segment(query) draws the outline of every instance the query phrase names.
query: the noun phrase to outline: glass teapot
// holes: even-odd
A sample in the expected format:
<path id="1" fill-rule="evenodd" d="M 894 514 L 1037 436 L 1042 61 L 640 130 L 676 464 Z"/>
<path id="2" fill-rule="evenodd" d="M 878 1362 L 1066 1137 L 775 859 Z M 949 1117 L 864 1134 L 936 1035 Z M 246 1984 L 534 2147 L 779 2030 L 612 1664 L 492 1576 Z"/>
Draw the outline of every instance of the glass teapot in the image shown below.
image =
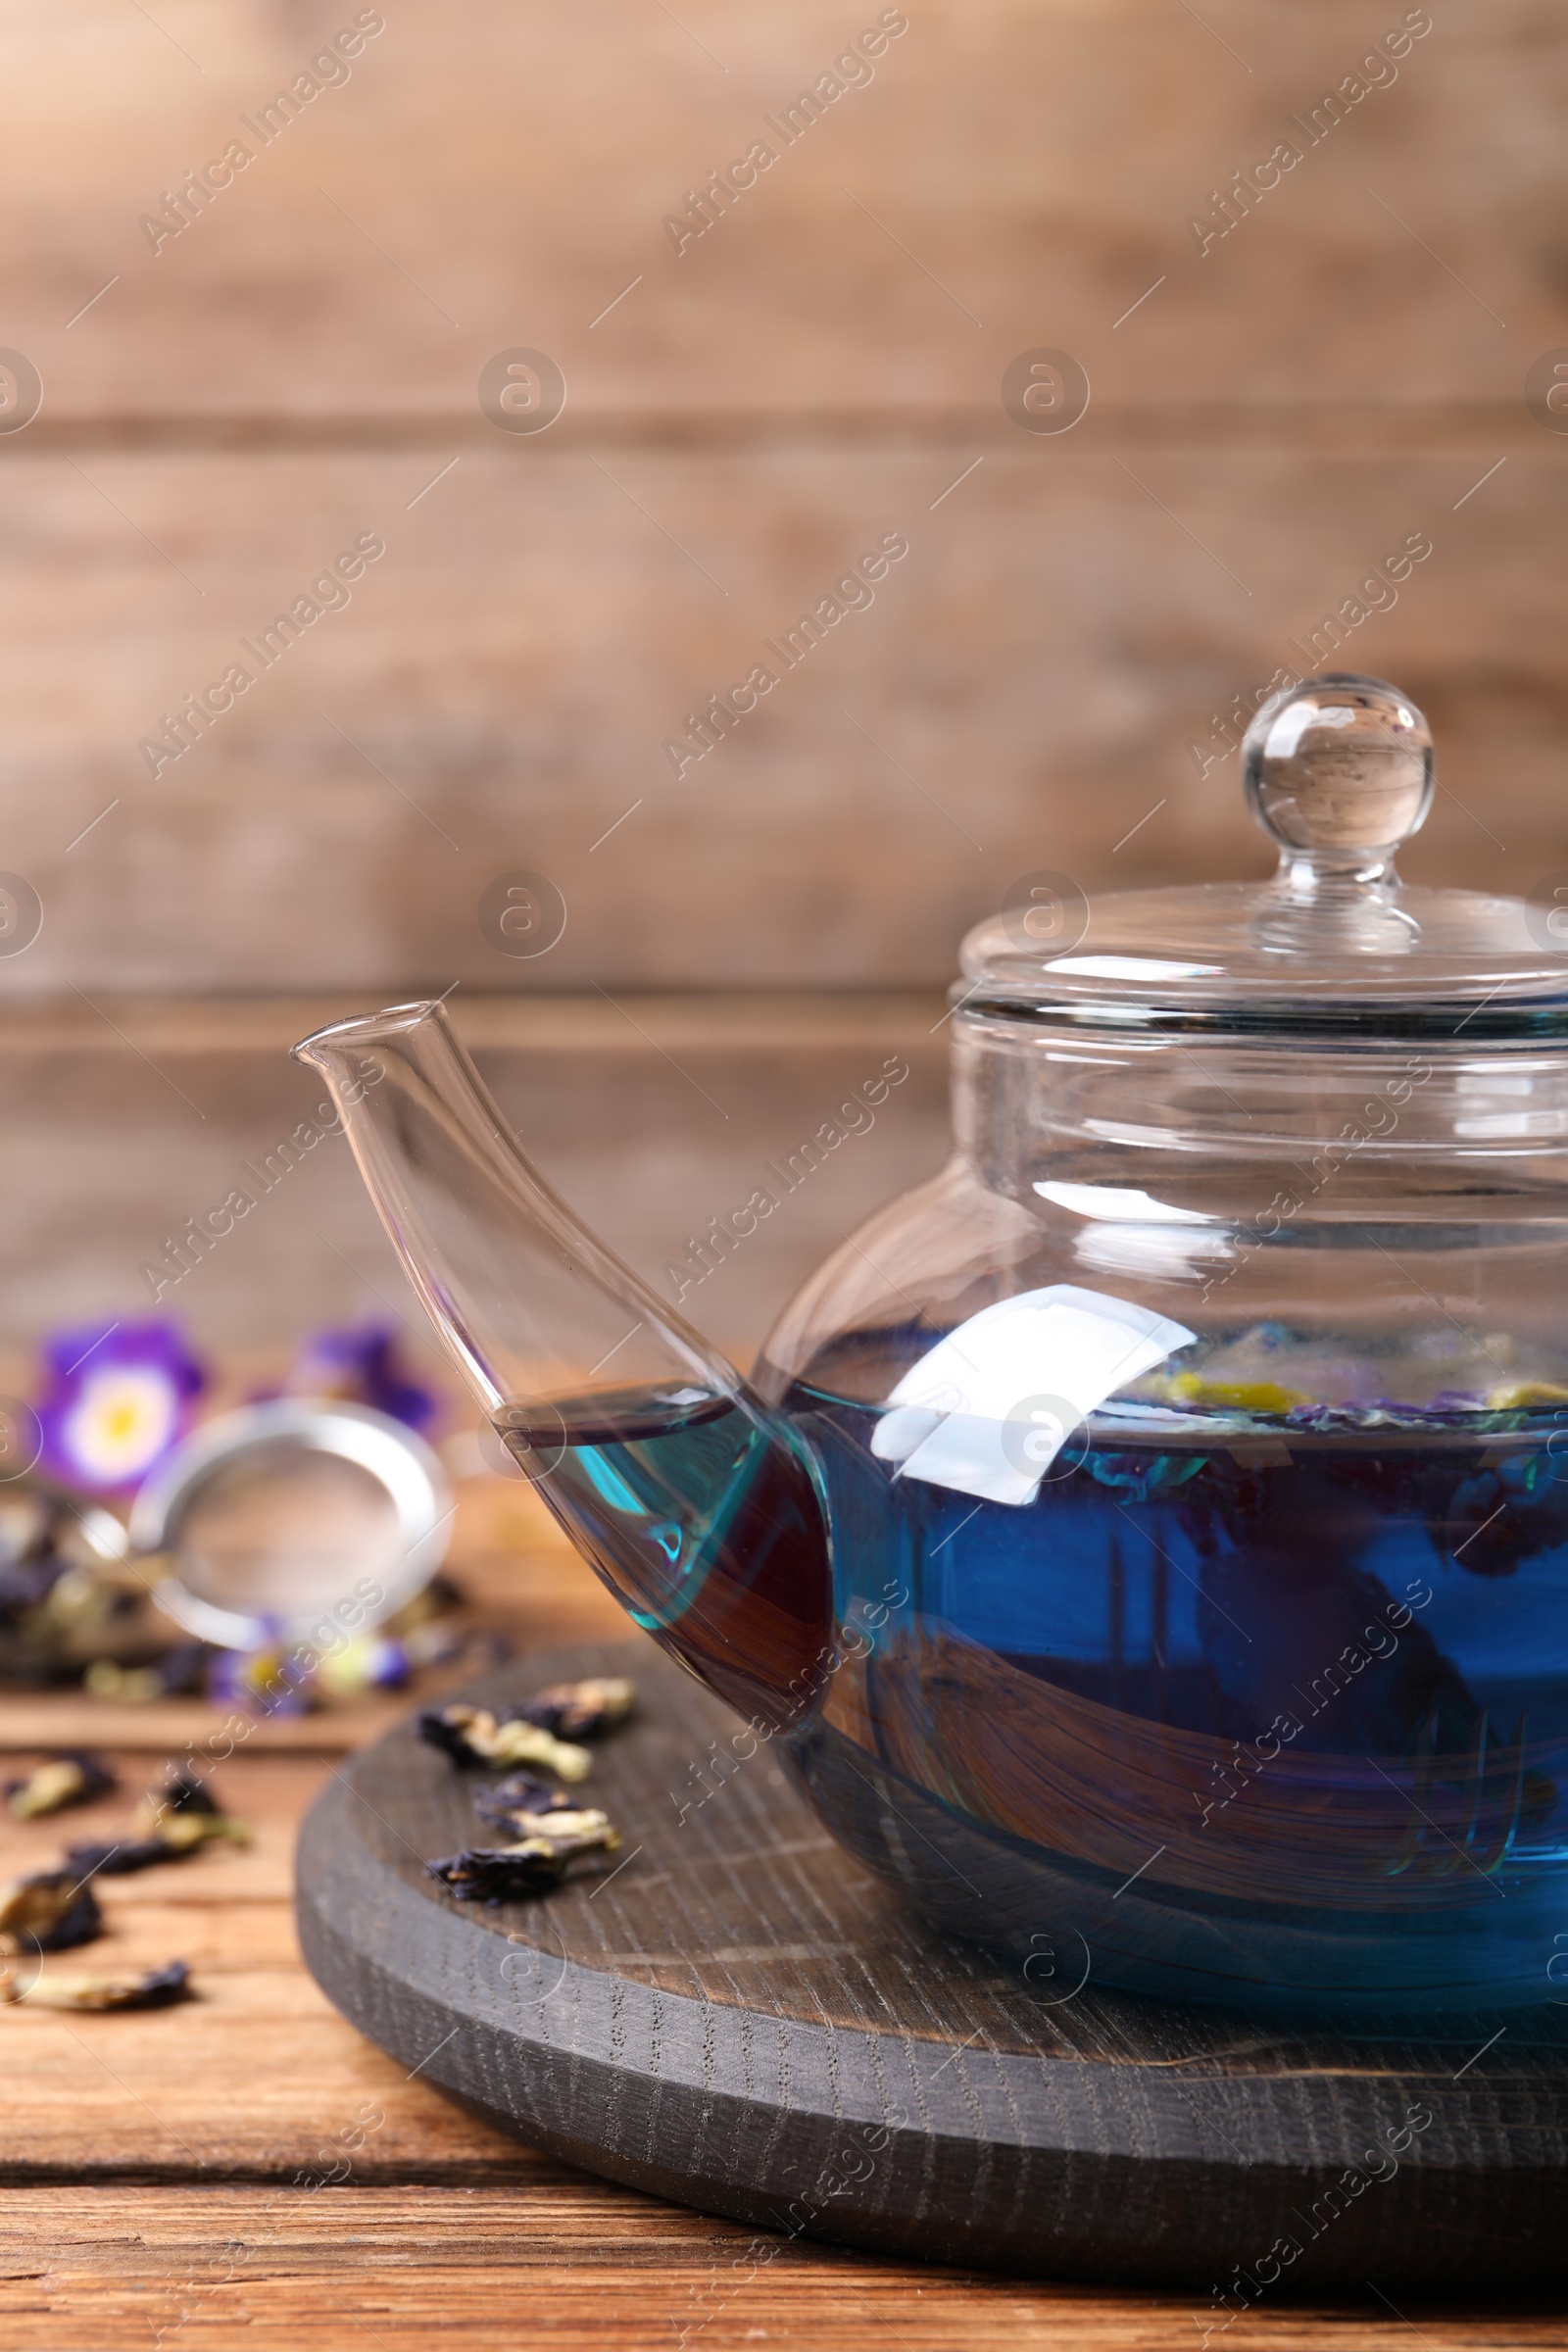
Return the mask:
<path id="1" fill-rule="evenodd" d="M 949 1932 L 985 1942 L 1061 1996 L 1083 1982 L 1165 1997 L 1384 2014 L 1550 2001 L 1568 1969 L 1568 979 L 1551 916 L 1520 902 L 1403 888 L 1392 861 L 1433 796 L 1431 734 L 1410 698 L 1376 680 L 1340 674 L 1282 692 L 1259 709 L 1243 747 L 1248 797 L 1282 853 L 1273 881 L 1114 895 L 1072 912 L 1069 893 L 1009 908 L 969 935 L 954 1015 L 956 1152 L 943 1174 L 873 1216 L 786 1307 L 748 1381 L 588 1234 L 525 1160 L 436 1004 L 334 1024 L 296 1050 L 326 1076 L 387 1230 L 445 1345 L 512 1454 L 632 1617 L 782 1749 L 834 1835 Z"/>

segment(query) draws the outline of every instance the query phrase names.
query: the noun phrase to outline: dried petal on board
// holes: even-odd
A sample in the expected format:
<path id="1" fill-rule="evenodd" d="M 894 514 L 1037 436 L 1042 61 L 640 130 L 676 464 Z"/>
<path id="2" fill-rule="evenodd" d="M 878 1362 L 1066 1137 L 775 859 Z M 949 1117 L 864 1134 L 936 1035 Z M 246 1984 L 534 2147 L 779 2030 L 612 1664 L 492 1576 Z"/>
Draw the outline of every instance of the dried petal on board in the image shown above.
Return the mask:
<path id="1" fill-rule="evenodd" d="M 589 1809 L 536 1818 L 531 1833 L 508 1847 L 467 1849 L 453 1856 L 426 1863 L 426 1871 L 461 1900 L 496 1902 L 533 1895 L 559 1886 L 572 1861 L 589 1851 L 615 1851 L 621 1840 L 602 1812 Z"/>
<path id="2" fill-rule="evenodd" d="M 191 1995 L 188 1965 L 178 1960 L 136 1979 L 122 1980 L 101 1977 L 40 1977 L 26 1986 L 10 1990 L 0 1985 L 0 2000 L 57 2009 L 85 2011 L 137 2010 L 169 2006 Z"/>
<path id="3" fill-rule="evenodd" d="M 561 1739 L 574 1741 L 593 1740 L 619 1726 L 629 1716 L 636 1699 L 636 1686 L 627 1678 L 596 1677 L 548 1687 L 511 1712 L 516 1718 L 532 1723 Z"/>
<path id="4" fill-rule="evenodd" d="M 518 1815 L 536 1817 L 575 1809 L 579 1799 L 529 1773 L 517 1772 L 491 1786 L 474 1789 L 470 1797 L 477 1817 L 493 1825 L 508 1828 Z"/>
<path id="5" fill-rule="evenodd" d="M 91 1801 L 118 1786 L 116 1775 L 102 1759 L 86 1750 L 67 1750 L 48 1757 L 23 1779 L 6 1783 L 4 1791 L 9 1811 L 19 1819 L 38 1818 L 74 1805 Z"/>
<path id="6" fill-rule="evenodd" d="M 512 1844 L 542 1838 L 555 1845 L 585 1851 L 602 1846 L 611 1851 L 619 1843 L 619 1835 L 612 1829 L 608 1814 L 597 1808 L 587 1807 L 537 1813 L 519 1809 L 492 1817 L 498 1826 L 510 1831 Z"/>
<path id="7" fill-rule="evenodd" d="M 563 1741 L 544 1729 L 518 1717 L 499 1718 L 490 1710 L 455 1702 L 420 1715 L 418 1728 L 421 1739 L 444 1749 L 459 1765 L 490 1764 L 538 1766 L 569 1784 L 586 1778 L 592 1761 L 585 1748 Z"/>
<path id="8" fill-rule="evenodd" d="M 103 1931 L 102 1913 L 82 1872 L 74 1867 L 18 1878 L 0 1891 L 0 1956 L 13 1957 L 26 1950 L 50 1951 L 72 1948 L 94 1940 Z"/>

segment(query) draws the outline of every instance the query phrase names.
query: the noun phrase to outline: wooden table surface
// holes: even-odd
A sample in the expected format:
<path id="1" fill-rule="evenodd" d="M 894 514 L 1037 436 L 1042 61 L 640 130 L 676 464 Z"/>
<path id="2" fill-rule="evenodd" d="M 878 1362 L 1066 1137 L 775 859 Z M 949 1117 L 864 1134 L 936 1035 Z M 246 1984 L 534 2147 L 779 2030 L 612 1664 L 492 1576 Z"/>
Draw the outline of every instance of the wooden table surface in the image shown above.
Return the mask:
<path id="1" fill-rule="evenodd" d="M 292 1847 L 299 1819 L 325 1776 L 405 1702 L 380 1701 L 257 1729 L 214 1774 L 219 1796 L 255 1827 L 249 1849 L 217 1848 L 134 1877 L 97 1882 L 110 1932 L 100 1943 L 46 1964 L 62 1973 L 189 1961 L 197 1998 L 166 2011 L 87 2016 L 13 2006 L 0 2013 L 0 2345 L 4 2352 L 368 2352 L 449 2344 L 489 2352 L 538 2339 L 624 2352 L 800 2344 L 817 2352 L 949 2352 L 949 2347 L 1199 2347 L 1209 2318 L 1198 2300 L 906 2266 L 803 2240 L 774 2239 L 760 2260 L 755 2232 L 600 2181 L 492 2133 L 364 2039 L 326 2004 L 299 1961 L 291 1913 Z M 119 1709 L 74 1696 L 0 1697 L 3 1762 L 48 1745 L 91 1740 L 122 1769 L 122 1793 L 93 1807 L 24 1826 L 3 1815 L 4 1871 L 43 1867 L 66 1841 L 105 1836 L 163 1762 L 215 1721 L 195 1702 Z M 1266 2304 L 1226 2330 L 1233 2352 L 1321 2342 L 1327 2329 L 1348 2350 L 1559 2345 L 1564 2323 L 1541 2308 L 1446 2311 L 1403 2301 L 1397 2313 L 1369 2292 L 1360 2308 Z M 542 1541 L 526 1502 L 509 1494 L 463 1564 L 464 1583 L 486 1588 L 515 1631 L 540 1643 L 618 1636 L 624 1622 L 573 1556 Z"/>

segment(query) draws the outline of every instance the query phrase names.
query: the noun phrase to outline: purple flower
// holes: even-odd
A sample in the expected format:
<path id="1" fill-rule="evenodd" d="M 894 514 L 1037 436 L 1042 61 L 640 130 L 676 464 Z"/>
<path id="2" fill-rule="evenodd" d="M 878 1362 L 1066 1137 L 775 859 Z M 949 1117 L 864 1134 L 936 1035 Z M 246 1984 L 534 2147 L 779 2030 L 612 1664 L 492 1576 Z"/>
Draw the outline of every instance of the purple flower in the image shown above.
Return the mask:
<path id="1" fill-rule="evenodd" d="M 207 1372 L 191 1352 L 179 1325 L 170 1321 L 88 1325 L 59 1332 L 43 1342 L 43 1358 L 50 1384 L 37 1408 L 43 1435 L 41 1461 L 45 1471 L 73 1490 L 104 1497 L 133 1492 L 192 1425 L 195 1401 L 207 1385 Z"/>
<path id="2" fill-rule="evenodd" d="M 284 1642 L 248 1651 L 219 1651 L 208 1662 L 207 1693 L 216 1705 L 239 1708 L 260 1719 L 302 1715 L 324 1700 L 348 1698 L 367 1689 L 400 1689 L 409 1679 L 410 1661 L 403 1643 L 371 1633 L 348 1644 L 340 1654 L 301 1657 L 299 1647 Z"/>
<path id="3" fill-rule="evenodd" d="M 245 1651 L 217 1651 L 207 1664 L 207 1694 L 214 1705 L 240 1708 L 262 1721 L 277 1716 L 301 1716 L 309 1710 L 311 1674 L 297 1666 L 288 1647 L 273 1647 Z"/>
<path id="4" fill-rule="evenodd" d="M 373 1325 L 357 1329 L 326 1328 L 308 1339 L 297 1356 L 287 1382 L 287 1393 L 364 1404 L 387 1415 L 423 1434 L 438 1412 L 437 1397 L 408 1377 L 396 1354 L 397 1337 L 391 1326 Z"/>

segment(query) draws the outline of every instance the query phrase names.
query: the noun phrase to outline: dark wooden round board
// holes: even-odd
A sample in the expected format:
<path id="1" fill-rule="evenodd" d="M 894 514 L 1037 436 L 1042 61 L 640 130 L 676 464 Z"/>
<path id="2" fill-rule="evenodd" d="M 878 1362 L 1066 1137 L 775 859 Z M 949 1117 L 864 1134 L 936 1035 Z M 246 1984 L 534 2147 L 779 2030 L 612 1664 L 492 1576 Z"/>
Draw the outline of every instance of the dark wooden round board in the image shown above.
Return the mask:
<path id="1" fill-rule="evenodd" d="M 493 1706 L 584 1672 L 631 1673 L 643 1695 L 634 1721 L 599 1746 L 586 1791 L 621 1828 L 624 1848 L 548 1896 L 494 1908 L 459 1902 L 422 1872 L 424 1860 L 500 1839 L 472 1814 L 469 1789 L 498 1775 L 466 1773 L 401 1726 L 331 1780 L 305 1824 L 297 1905 L 308 1965 L 338 2008 L 405 2065 L 500 2127 L 597 2173 L 769 2230 L 818 2235 L 911 2256 L 1072 2278 L 1214 2289 L 1217 2326 L 1259 2297 L 1369 2281 L 1383 2291 L 1539 2288 L 1568 2277 L 1568 2007 L 1455 2017 L 1421 2029 L 1321 2028 L 1102 1993 L 1063 1950 L 1019 1975 L 932 1932 L 832 1841 L 767 1746 L 737 1758 L 737 1720 L 644 1642 L 521 1659 L 465 1694 Z"/>

